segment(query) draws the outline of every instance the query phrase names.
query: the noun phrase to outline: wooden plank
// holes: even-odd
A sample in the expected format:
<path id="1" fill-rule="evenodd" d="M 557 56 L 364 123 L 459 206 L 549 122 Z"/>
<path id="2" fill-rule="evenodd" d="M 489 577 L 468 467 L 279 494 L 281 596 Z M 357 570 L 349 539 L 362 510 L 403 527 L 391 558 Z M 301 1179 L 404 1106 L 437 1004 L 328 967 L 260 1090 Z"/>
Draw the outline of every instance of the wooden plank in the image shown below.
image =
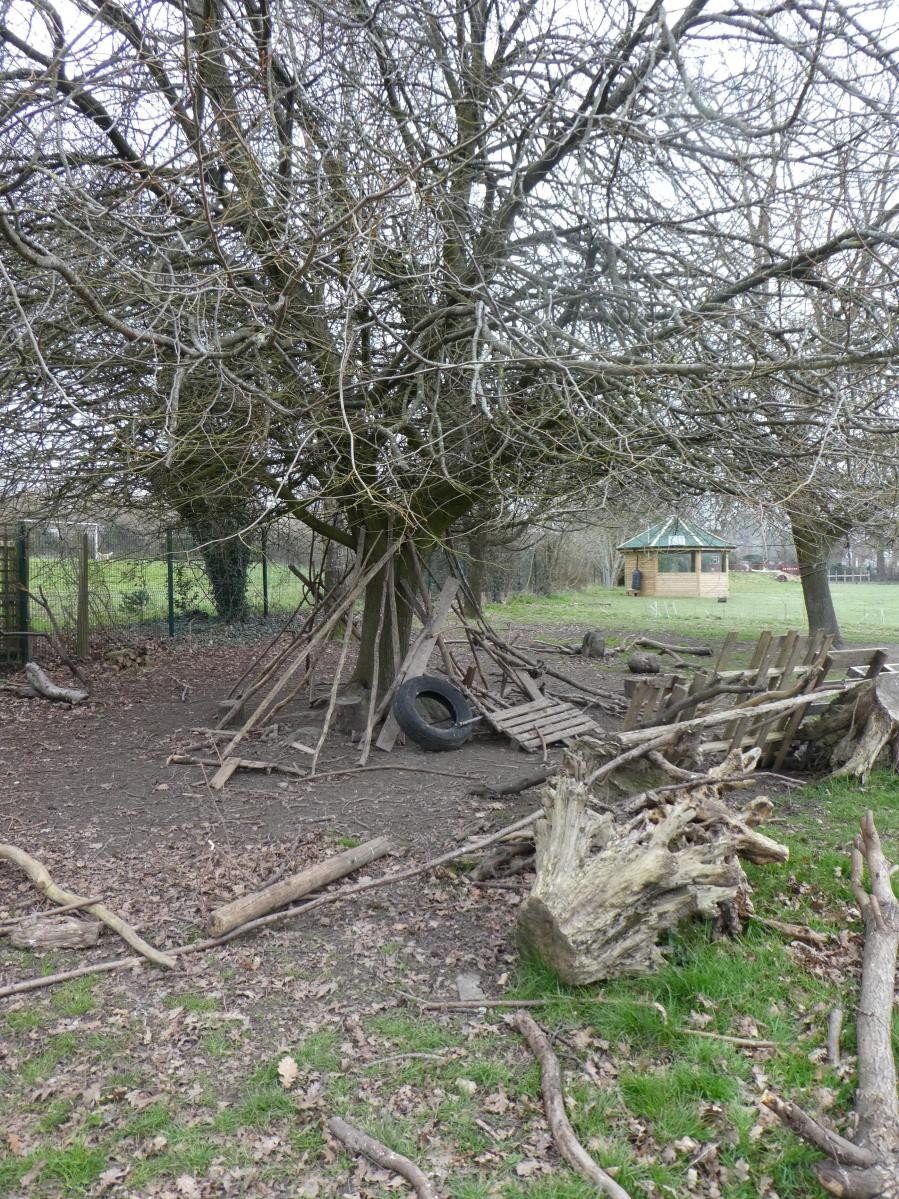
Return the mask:
<path id="1" fill-rule="evenodd" d="M 513 717 L 519 715 L 542 710 L 548 702 L 564 702 L 548 700 L 545 696 L 539 700 L 531 701 L 513 706 L 501 708 L 497 710 L 497 714 L 505 718 Z"/>
<path id="2" fill-rule="evenodd" d="M 441 589 L 427 623 L 409 650 L 398 672 L 394 689 L 407 679 L 417 677 L 425 672 L 439 635 L 448 616 L 459 587 L 459 580 L 449 576 Z M 392 750 L 400 731 L 391 706 L 375 744 L 378 748 L 386 752 Z"/>
<path id="3" fill-rule="evenodd" d="M 524 734 L 538 731 L 545 735 L 549 735 L 559 728 L 563 728 L 575 722 L 582 724 L 585 722 L 594 728 L 595 722 L 579 713 L 573 714 L 568 712 L 559 714 L 551 719 L 534 721 L 531 725 L 514 731 Z"/>
<path id="4" fill-rule="evenodd" d="M 764 631 L 760 636 L 752 656 L 749 666 L 749 670 L 757 670 L 767 651 L 772 638 L 772 633 L 769 631 Z"/>
<path id="5" fill-rule="evenodd" d="M 713 668 L 715 675 L 724 667 L 725 663 L 729 657 L 737 643 L 738 639 L 738 633 L 734 630 L 730 630 L 727 634 L 718 655 Z"/>
<path id="6" fill-rule="evenodd" d="M 631 697 L 630 703 L 623 721 L 623 731 L 630 731 L 636 728 L 648 691 L 648 683 L 644 680 L 640 680 L 637 685 Z"/>
<path id="7" fill-rule="evenodd" d="M 591 722 L 561 727 L 548 733 L 538 730 L 533 733 L 520 737 L 519 742 L 522 747 L 530 751 L 538 749 L 545 745 L 568 739 L 585 732 L 594 731 L 597 727 Z"/>
<path id="8" fill-rule="evenodd" d="M 217 771 L 210 780 L 208 785 L 211 790 L 222 790 L 240 764 L 240 758 L 236 757 L 232 757 L 224 760 Z"/>
<path id="9" fill-rule="evenodd" d="M 568 717 L 572 708 L 565 706 L 552 709 L 548 709 L 518 717 L 511 721 L 503 718 L 496 722 L 505 732 L 512 732 L 520 729 L 546 725 L 562 717 Z"/>

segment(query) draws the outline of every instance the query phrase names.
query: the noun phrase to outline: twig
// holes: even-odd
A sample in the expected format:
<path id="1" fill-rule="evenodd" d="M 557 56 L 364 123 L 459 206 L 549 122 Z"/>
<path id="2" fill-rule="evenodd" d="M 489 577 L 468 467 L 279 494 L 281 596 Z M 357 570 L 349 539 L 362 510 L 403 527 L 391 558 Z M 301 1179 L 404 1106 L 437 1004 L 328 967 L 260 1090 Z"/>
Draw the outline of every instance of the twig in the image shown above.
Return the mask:
<path id="1" fill-rule="evenodd" d="M 436 1191 L 430 1181 L 412 1161 L 354 1127 L 338 1117 L 333 1117 L 325 1123 L 328 1131 L 354 1153 L 361 1154 L 379 1166 L 403 1177 L 413 1188 L 419 1199 L 438 1199 Z"/>
<path id="2" fill-rule="evenodd" d="M 10 927 L 36 916 L 56 916 L 67 912 L 84 908 L 102 902 L 98 897 L 79 899 L 60 907 L 54 908 L 52 912 L 31 913 L 21 916 L 0 921 L 0 927 Z"/>
<path id="3" fill-rule="evenodd" d="M 785 935 L 791 939 L 800 941 L 818 948 L 825 948 L 828 942 L 827 936 L 812 929 L 806 925 L 802 925 L 759 916 L 753 913 L 748 913 L 749 918 L 762 926 Z"/>
<path id="4" fill-rule="evenodd" d="M 628 997 L 619 999 L 599 996 L 582 997 L 559 995 L 527 1000 L 509 999 L 481 999 L 469 1000 L 425 1001 L 410 993 L 399 991 L 402 997 L 413 1002 L 422 1010 L 467 1010 L 483 1008 L 492 1009 L 513 1008 L 517 1009 L 544 1007 L 554 1003 L 567 1001 L 582 1004 L 595 1004 L 616 1005 L 626 1003 L 651 1008 L 661 1016 L 663 1023 L 668 1024 L 668 1015 L 664 1007 L 656 1001 L 642 1000 Z"/>
<path id="5" fill-rule="evenodd" d="M 778 1047 L 778 1043 L 774 1041 L 750 1038 L 718 1033 L 714 1031 L 691 1028 L 684 1028 L 680 1031 L 688 1034 L 717 1040 L 740 1047 L 773 1049 Z"/>
<path id="6" fill-rule="evenodd" d="M 260 760 L 239 759 L 238 767 L 286 773 L 310 783 L 330 778 L 381 771 L 393 771 L 431 774 L 461 780 L 467 779 L 474 780 L 472 775 L 426 767 L 417 767 L 390 763 L 363 767 L 355 766 L 310 774 L 298 767 Z M 174 753 L 167 758 L 166 764 L 200 765 L 218 768 L 221 764 L 220 759 L 202 758 L 186 753 Z"/>
<path id="7" fill-rule="evenodd" d="M 48 637 L 54 649 L 73 677 L 79 681 L 89 695 L 91 691 L 91 682 L 89 676 L 74 660 L 66 650 L 58 623 L 42 588 L 38 588 L 37 596 L 21 583 L 19 588 L 31 601 L 35 603 L 45 611 L 53 631 Z"/>
<path id="8" fill-rule="evenodd" d="M 796 1105 L 767 1090 L 761 1097 L 761 1103 L 772 1111 L 804 1140 L 818 1148 L 835 1161 L 862 1168 L 867 1168 L 875 1164 L 877 1159 L 870 1151 L 857 1145 L 822 1125 Z"/>
<path id="9" fill-rule="evenodd" d="M 526 1011 L 518 1011 L 512 1019 L 513 1026 L 522 1034 L 540 1065 L 543 1096 L 548 1123 L 559 1153 L 574 1170 L 611 1199 L 630 1199 L 629 1193 L 598 1165 L 578 1141 L 566 1114 L 560 1069 L 547 1037 Z"/>
<path id="10" fill-rule="evenodd" d="M 391 1062 L 411 1060 L 433 1060 L 442 1062 L 449 1060 L 454 1056 L 453 1052 L 445 1051 L 441 1053 L 423 1052 L 408 1052 L 392 1054 L 358 1063 L 358 1069 L 364 1069 Z"/>

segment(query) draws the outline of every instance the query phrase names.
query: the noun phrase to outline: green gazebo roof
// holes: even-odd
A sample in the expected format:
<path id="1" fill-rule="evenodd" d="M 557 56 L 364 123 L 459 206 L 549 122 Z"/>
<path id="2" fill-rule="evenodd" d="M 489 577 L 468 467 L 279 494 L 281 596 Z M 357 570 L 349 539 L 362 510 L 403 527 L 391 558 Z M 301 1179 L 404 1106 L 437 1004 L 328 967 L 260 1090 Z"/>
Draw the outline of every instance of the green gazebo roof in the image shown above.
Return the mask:
<path id="1" fill-rule="evenodd" d="M 730 543 L 716 536 L 694 523 L 678 516 L 672 516 L 654 525 L 617 547 L 620 551 L 629 550 L 683 548 L 724 549 L 734 548 Z"/>

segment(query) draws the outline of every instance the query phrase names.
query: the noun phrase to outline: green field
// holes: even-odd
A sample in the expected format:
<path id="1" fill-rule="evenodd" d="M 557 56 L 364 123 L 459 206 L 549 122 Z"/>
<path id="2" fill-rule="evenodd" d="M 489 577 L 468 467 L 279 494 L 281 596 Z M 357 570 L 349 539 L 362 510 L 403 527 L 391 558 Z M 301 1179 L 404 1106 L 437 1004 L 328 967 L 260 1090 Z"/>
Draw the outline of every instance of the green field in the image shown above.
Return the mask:
<path id="1" fill-rule="evenodd" d="M 117 627 L 167 619 L 167 570 L 165 561 L 123 558 L 105 562 L 89 562 L 89 582 L 92 628 Z M 50 557 L 33 557 L 30 562 L 30 587 L 36 593 L 42 590 L 62 627 L 74 627 L 77 602 L 77 585 L 74 563 Z M 174 575 L 175 619 L 189 612 L 201 611 L 213 615 L 215 610 L 207 575 L 201 562 L 176 563 Z M 268 563 L 269 612 L 273 613 L 292 609 L 299 600 L 300 584 L 284 564 Z M 262 564 L 254 561 L 249 568 L 247 595 L 250 611 L 261 615 L 263 610 Z M 48 627 L 45 615 L 35 605 L 31 613 L 31 628 L 37 632 Z"/>
<path id="2" fill-rule="evenodd" d="M 767 629 L 776 633 L 807 629 L 800 584 L 780 583 L 769 576 L 750 574 L 730 575 L 730 598 L 726 604 L 706 599 L 661 600 L 627 597 L 623 588 L 610 589 L 595 587 L 549 596 L 522 595 L 488 608 L 491 619 L 500 626 L 503 621 L 585 626 L 616 632 L 643 632 L 649 635 L 670 634 L 721 640 L 729 629 L 739 630 L 747 639 Z M 899 584 L 859 584 L 837 583 L 831 587 L 844 638 L 851 643 L 899 644 Z"/>
<path id="3" fill-rule="evenodd" d="M 592 587 L 550 595 L 518 595 L 501 604 L 488 604 L 487 611 L 494 623 L 512 622 L 588 626 L 613 632 L 634 631 L 721 640 L 729 629 L 738 629 L 748 639 L 767 629 L 776 632 L 806 628 L 801 588 L 798 583 L 778 583 L 769 575 L 731 574 L 730 597 L 726 605 L 706 598 L 667 600 L 627 597 L 623 588 Z M 123 559 L 89 563 L 92 623 L 95 628 L 133 625 L 167 619 L 166 563 L 158 560 Z M 899 643 L 899 584 L 836 584 L 831 587 L 845 639 L 851 643 Z M 74 566 L 49 558 L 34 557 L 31 562 L 31 589 L 42 588 L 63 627 L 73 627 L 77 600 Z M 194 562 L 175 569 L 175 618 L 192 611 L 215 612 L 204 567 Z M 284 564 L 268 564 L 269 612 L 288 612 L 299 601 L 300 585 Z M 262 614 L 262 566 L 256 561 L 249 570 L 248 601 L 251 612 Z M 38 632 L 47 625 L 41 611 L 32 611 L 32 627 Z"/>

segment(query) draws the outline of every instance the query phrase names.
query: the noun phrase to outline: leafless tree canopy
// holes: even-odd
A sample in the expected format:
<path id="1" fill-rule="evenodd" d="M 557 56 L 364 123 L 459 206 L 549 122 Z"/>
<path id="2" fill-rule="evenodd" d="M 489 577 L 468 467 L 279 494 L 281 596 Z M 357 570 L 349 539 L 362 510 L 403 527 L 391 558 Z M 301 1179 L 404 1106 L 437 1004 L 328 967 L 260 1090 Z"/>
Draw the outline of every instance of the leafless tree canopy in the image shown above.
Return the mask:
<path id="1" fill-rule="evenodd" d="M 137 491 L 208 506 L 239 495 L 233 520 L 252 520 L 253 502 L 289 510 L 352 547 L 360 529 L 407 528 L 426 543 L 475 508 L 501 515 L 589 492 L 636 473 L 655 484 L 755 494 L 766 454 L 781 498 L 857 476 L 861 448 L 882 491 L 893 431 L 898 197 L 896 186 L 897 39 L 888 3 L 774 0 L 577 3 L 409 0 L 134 0 L 9 0 L 2 6 L 2 195 L 0 199 L 5 483 Z"/>

